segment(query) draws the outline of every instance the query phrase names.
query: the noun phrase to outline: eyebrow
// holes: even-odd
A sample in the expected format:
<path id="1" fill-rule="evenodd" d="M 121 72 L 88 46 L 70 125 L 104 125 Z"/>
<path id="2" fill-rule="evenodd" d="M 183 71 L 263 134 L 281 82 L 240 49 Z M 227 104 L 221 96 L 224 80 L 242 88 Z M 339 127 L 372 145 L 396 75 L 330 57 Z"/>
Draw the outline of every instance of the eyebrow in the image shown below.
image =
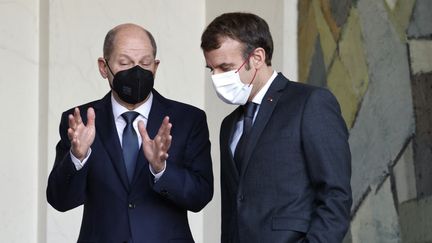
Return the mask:
<path id="1" fill-rule="evenodd" d="M 210 67 L 207 63 L 206 68 L 212 69 L 219 68 L 223 69 L 227 69 L 231 68 L 235 66 L 233 63 L 222 63 L 218 65 L 213 68 L 211 67 Z"/>
<path id="2" fill-rule="evenodd" d="M 124 54 L 119 54 L 119 58 L 123 58 L 132 59 L 132 57 L 128 56 L 130 55 Z M 153 59 L 153 56 L 150 54 L 146 55 L 144 55 L 141 59 L 141 60 L 146 59 Z"/>

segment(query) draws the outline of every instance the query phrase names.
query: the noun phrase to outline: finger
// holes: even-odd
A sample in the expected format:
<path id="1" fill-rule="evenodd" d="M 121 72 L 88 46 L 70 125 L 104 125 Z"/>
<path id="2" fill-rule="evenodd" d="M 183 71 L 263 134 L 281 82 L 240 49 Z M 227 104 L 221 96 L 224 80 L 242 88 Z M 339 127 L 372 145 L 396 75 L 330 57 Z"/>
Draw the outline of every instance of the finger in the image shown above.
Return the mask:
<path id="1" fill-rule="evenodd" d="M 164 147 L 164 145 L 163 138 L 159 136 L 156 138 L 155 136 L 154 142 L 155 140 L 155 145 L 158 151 L 163 151 Z"/>
<path id="2" fill-rule="evenodd" d="M 167 152 L 169 149 L 171 145 L 172 140 L 172 136 L 170 135 L 169 135 L 166 140 L 165 145 L 165 151 Z"/>
<path id="3" fill-rule="evenodd" d="M 164 140 L 160 137 L 156 139 L 156 145 L 160 154 L 160 156 L 163 156 L 163 154 L 167 153 L 168 150 L 170 146 L 170 144 L 166 142 L 168 141 L 166 139 Z"/>
<path id="4" fill-rule="evenodd" d="M 166 126 L 167 125 L 169 124 L 169 120 L 170 120 L 169 116 L 165 116 L 163 122 Z"/>
<path id="5" fill-rule="evenodd" d="M 69 140 L 72 141 L 74 137 L 75 132 L 74 131 L 72 128 L 68 128 L 67 132 Z"/>
<path id="6" fill-rule="evenodd" d="M 162 136 L 158 135 L 156 135 L 153 140 L 155 143 L 157 148 L 160 149 L 163 144 L 162 141 Z"/>
<path id="7" fill-rule="evenodd" d="M 166 147 L 171 143 L 171 139 L 172 139 L 171 135 L 167 134 L 168 135 L 161 136 L 161 142 L 163 143 L 164 147 Z"/>
<path id="8" fill-rule="evenodd" d="M 171 136 L 167 136 L 161 145 L 163 145 L 159 148 L 163 151 L 166 152 L 168 152 L 169 148 L 170 148 L 171 144 L 172 137 Z"/>
<path id="9" fill-rule="evenodd" d="M 74 138 L 71 142 L 71 147 L 72 147 L 71 149 L 74 156 L 78 158 L 82 156 L 81 155 L 79 151 L 80 141 L 78 139 Z"/>
<path id="10" fill-rule="evenodd" d="M 161 132 L 160 134 L 165 136 L 169 135 L 172 125 L 171 124 L 169 121 L 169 117 L 167 116 L 166 116 L 163 121 L 161 126 L 162 130 L 161 128 Z"/>
<path id="11" fill-rule="evenodd" d="M 142 139 L 142 141 L 147 141 L 145 142 L 151 141 L 151 140 L 146 130 L 144 122 L 141 119 L 138 123 L 138 129 Z"/>
<path id="12" fill-rule="evenodd" d="M 73 151 L 76 147 L 77 149 L 78 143 L 79 145 L 79 140 L 78 140 L 76 132 L 71 129 L 68 129 L 68 136 L 70 140 L 72 149 Z"/>
<path id="13" fill-rule="evenodd" d="M 168 116 L 166 116 L 163 120 L 157 134 L 159 135 L 163 135 L 165 132 L 166 127 L 167 123 L 167 119 L 170 119 L 166 117 Z"/>
<path id="14" fill-rule="evenodd" d="M 166 123 L 165 128 L 165 134 L 166 136 L 170 135 L 171 130 L 172 126 L 172 123 L 171 125 L 170 120 L 168 116 L 165 118 Z"/>
<path id="15" fill-rule="evenodd" d="M 75 121 L 77 124 L 78 125 L 82 123 L 82 119 L 80 113 L 80 111 L 78 107 L 76 107 L 74 111 L 74 115 Z"/>
<path id="16" fill-rule="evenodd" d="M 68 116 L 69 128 L 73 129 L 74 131 L 76 128 L 76 124 L 75 120 L 74 115 L 70 114 Z"/>
<path id="17" fill-rule="evenodd" d="M 170 136 L 172 125 L 171 123 L 168 123 L 166 127 L 165 134 L 165 136 Z"/>
<path id="18" fill-rule="evenodd" d="M 93 108 L 91 106 L 89 109 L 88 107 L 87 114 L 87 126 L 94 127 L 95 121 L 95 112 Z"/>
<path id="19" fill-rule="evenodd" d="M 162 152 L 161 152 L 159 157 L 161 161 L 166 161 L 168 157 L 168 153 Z"/>
<path id="20" fill-rule="evenodd" d="M 78 148 L 80 144 L 80 140 L 75 136 L 72 141 L 72 145 L 74 145 L 72 147 Z"/>
<path id="21" fill-rule="evenodd" d="M 165 129 L 164 130 L 164 134 L 165 136 L 169 136 L 171 131 L 172 125 L 170 122 L 170 120 L 168 116 L 167 115 L 164 119 L 164 125 Z"/>
<path id="22" fill-rule="evenodd" d="M 161 156 L 161 161 L 167 160 L 168 157 L 168 153 L 166 152 L 164 152 L 162 158 Z"/>

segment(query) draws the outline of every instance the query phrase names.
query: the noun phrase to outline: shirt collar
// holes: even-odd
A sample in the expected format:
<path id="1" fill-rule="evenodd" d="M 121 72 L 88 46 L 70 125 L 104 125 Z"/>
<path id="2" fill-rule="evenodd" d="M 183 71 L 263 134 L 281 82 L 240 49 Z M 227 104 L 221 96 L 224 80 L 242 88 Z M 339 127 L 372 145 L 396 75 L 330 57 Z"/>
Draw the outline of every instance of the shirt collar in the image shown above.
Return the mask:
<path id="1" fill-rule="evenodd" d="M 255 96 L 252 101 L 252 102 L 260 105 L 262 102 L 262 100 L 267 92 L 270 86 L 276 77 L 277 76 L 277 72 L 275 71 L 274 70 L 272 75 L 266 83 Z"/>
<path id="2" fill-rule="evenodd" d="M 153 99 L 153 95 L 152 92 L 150 92 L 149 97 L 146 102 L 141 105 L 135 109 L 133 110 L 136 112 L 137 112 L 146 119 L 148 120 L 148 118 L 152 104 Z M 118 103 L 115 99 L 113 95 L 114 94 L 111 94 L 111 98 L 113 113 L 115 119 L 117 119 L 125 112 L 129 111 L 129 110 Z"/>

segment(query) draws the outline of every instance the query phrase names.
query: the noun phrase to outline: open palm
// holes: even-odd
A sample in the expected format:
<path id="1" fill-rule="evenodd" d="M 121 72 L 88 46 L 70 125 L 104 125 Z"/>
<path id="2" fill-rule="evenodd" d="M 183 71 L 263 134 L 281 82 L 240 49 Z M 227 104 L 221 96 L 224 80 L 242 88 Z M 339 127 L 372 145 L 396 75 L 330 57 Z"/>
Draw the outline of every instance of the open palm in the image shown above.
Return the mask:
<path id="1" fill-rule="evenodd" d="M 71 151 L 73 155 L 81 161 L 84 159 L 87 154 L 89 149 L 93 142 L 95 137 L 95 113 L 93 108 L 89 108 L 87 111 L 87 124 L 83 123 L 80 113 L 79 108 L 74 108 L 74 114 L 70 114 L 68 118 L 69 122 L 68 136 L 71 143 Z"/>
<path id="2" fill-rule="evenodd" d="M 145 156 L 156 173 L 161 172 L 164 168 L 165 162 L 168 157 L 168 151 L 170 147 L 172 139 L 170 133 L 172 125 L 169 121 L 169 117 L 165 117 L 160 127 L 156 136 L 152 139 L 149 137 L 143 121 L 140 121 L 138 124 L 139 131 L 142 138 L 142 145 Z"/>

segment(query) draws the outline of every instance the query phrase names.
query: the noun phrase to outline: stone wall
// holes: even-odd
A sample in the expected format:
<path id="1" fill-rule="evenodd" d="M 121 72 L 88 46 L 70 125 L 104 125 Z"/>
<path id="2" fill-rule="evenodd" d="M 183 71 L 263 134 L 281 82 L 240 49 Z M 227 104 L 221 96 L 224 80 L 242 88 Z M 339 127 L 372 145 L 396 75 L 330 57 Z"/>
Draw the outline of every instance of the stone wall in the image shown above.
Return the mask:
<path id="1" fill-rule="evenodd" d="M 344 242 L 432 242 L 432 181 L 432 6 L 432 1 L 428 0 L 299 0 L 298 40 L 299 52 L 299 79 L 304 82 L 329 88 L 337 97 L 341 106 L 343 116 L 350 131 L 349 141 L 352 154 L 352 178 L 353 200 L 351 228 Z"/>

